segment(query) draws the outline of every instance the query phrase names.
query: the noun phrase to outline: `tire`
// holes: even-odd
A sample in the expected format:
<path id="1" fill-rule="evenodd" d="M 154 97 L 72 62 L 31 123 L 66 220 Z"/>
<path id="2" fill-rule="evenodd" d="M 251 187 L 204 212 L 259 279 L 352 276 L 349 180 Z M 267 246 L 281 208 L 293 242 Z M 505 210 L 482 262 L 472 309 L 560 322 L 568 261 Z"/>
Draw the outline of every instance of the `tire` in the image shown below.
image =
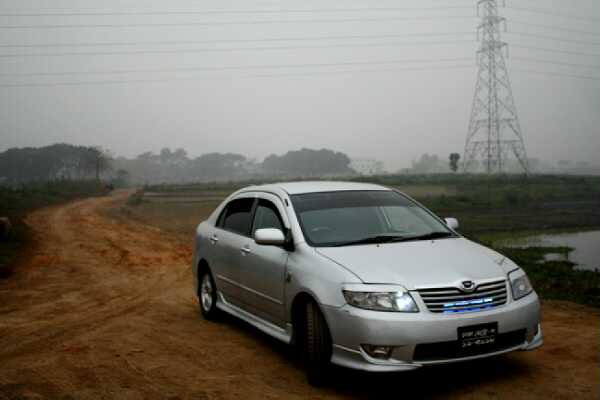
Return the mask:
<path id="1" fill-rule="evenodd" d="M 215 283 L 211 273 L 208 269 L 203 269 L 199 277 L 199 282 L 198 299 L 202 315 L 207 320 L 215 320 L 219 316 L 220 310 L 216 307 L 217 299 L 217 292 Z"/>
<path id="2" fill-rule="evenodd" d="M 305 346 L 305 366 L 308 380 L 311 385 L 316 386 L 322 386 L 328 379 L 331 367 L 330 362 L 332 351 L 331 336 L 325 320 L 321 312 L 316 303 L 312 302 L 307 302 L 305 310 L 305 333 L 304 338 Z"/>

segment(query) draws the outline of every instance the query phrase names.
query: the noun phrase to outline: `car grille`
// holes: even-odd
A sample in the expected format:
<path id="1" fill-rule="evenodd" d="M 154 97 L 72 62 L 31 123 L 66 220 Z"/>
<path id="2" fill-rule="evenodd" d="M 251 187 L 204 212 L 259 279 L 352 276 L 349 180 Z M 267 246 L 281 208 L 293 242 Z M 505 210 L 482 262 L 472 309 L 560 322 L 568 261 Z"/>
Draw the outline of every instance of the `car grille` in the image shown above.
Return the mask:
<path id="1" fill-rule="evenodd" d="M 453 313 L 481 311 L 505 304 L 507 300 L 507 289 L 505 280 L 499 280 L 478 285 L 474 291 L 469 293 L 454 287 L 418 289 L 419 294 L 429 310 L 435 313 Z"/>
<path id="2" fill-rule="evenodd" d="M 453 341 L 423 344 L 419 344 L 415 347 L 415 351 L 413 357 L 413 361 L 418 362 L 457 359 L 455 358 L 469 357 L 501 351 L 516 347 L 524 343 L 526 338 L 526 329 L 498 334 L 495 343 L 491 345 L 480 347 L 473 347 L 466 349 L 462 349 L 459 341 Z"/>

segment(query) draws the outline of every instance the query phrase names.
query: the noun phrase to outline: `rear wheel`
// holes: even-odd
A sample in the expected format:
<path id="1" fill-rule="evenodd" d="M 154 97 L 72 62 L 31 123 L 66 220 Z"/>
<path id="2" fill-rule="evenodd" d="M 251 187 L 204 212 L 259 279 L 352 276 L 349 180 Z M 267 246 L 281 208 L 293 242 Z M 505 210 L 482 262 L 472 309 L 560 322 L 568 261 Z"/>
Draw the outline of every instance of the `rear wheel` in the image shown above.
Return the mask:
<path id="1" fill-rule="evenodd" d="M 331 365 L 330 362 L 332 351 L 332 347 L 330 333 L 325 320 L 317 304 L 311 301 L 306 304 L 305 313 L 305 333 L 304 337 L 305 359 L 305 364 L 308 380 L 311 385 L 320 386 L 325 383 L 329 375 Z"/>
<path id="2" fill-rule="evenodd" d="M 218 308 L 216 307 L 217 297 L 216 284 L 215 286 L 214 280 L 209 270 L 206 269 L 201 273 L 199 281 L 200 283 L 198 296 L 201 312 L 204 318 L 208 320 L 214 320 L 218 316 L 219 312 Z"/>

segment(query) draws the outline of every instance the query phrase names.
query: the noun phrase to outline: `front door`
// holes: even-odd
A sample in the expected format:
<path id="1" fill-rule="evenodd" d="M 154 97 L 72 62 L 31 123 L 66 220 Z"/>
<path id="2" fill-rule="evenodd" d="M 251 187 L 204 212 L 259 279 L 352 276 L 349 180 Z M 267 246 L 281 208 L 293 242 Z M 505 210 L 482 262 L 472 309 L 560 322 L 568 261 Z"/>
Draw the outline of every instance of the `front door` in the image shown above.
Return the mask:
<path id="1" fill-rule="evenodd" d="M 275 228 L 286 232 L 282 217 L 275 202 L 279 200 L 273 195 L 271 199 L 259 198 L 255 210 L 251 233 L 251 237 L 247 239 L 245 246 L 246 250 L 242 253 L 241 262 L 241 280 L 244 287 L 243 299 L 253 313 L 281 327 L 285 326 L 284 300 L 285 270 L 289 251 L 280 246 L 260 245 L 253 240 L 255 230 L 263 228 Z"/>

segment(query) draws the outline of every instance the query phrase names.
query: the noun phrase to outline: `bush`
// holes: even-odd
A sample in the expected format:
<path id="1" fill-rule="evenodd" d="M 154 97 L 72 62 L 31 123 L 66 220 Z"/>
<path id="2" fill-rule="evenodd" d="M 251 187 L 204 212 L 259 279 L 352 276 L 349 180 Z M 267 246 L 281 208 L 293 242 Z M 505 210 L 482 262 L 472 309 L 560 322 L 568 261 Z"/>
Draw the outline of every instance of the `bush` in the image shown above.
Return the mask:
<path id="1" fill-rule="evenodd" d="M 143 199 L 144 191 L 142 190 L 137 190 L 137 191 L 128 197 L 127 202 L 126 202 L 128 206 L 138 206 L 142 204 L 143 203 Z"/>
<path id="2" fill-rule="evenodd" d="M 503 248 L 499 250 L 522 267 L 527 273 L 536 291 L 542 299 L 565 300 L 600 307 L 600 271 L 574 270 L 575 264 L 568 261 L 544 261 L 544 255 L 550 253 L 559 253 L 568 252 L 573 249 L 561 247 L 531 247 L 527 248 Z"/>

